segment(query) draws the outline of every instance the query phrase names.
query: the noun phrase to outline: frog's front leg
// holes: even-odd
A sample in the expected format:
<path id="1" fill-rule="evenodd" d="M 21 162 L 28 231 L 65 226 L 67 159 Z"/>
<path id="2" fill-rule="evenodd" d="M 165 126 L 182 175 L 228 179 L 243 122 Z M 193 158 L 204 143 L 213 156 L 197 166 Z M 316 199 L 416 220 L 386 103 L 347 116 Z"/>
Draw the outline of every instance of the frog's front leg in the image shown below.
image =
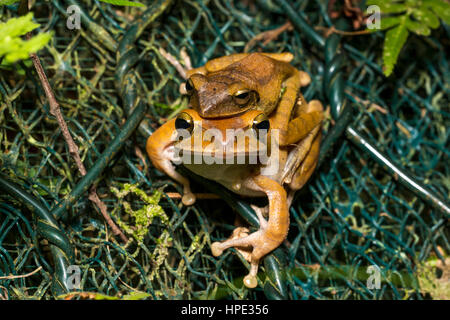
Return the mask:
<path id="1" fill-rule="evenodd" d="M 292 76 L 289 77 L 285 82 L 285 91 L 281 99 L 273 117 L 271 120 L 271 128 L 278 129 L 279 131 L 279 145 L 284 146 L 296 143 L 306 136 L 311 131 L 320 124 L 323 118 L 323 112 L 314 108 L 309 112 L 301 112 L 298 116 L 295 112 L 297 100 L 297 96 L 301 87 L 309 84 L 310 79 L 308 74 L 301 71 L 295 70 Z M 304 99 L 301 95 L 299 101 L 305 103 Z M 313 104 L 320 103 L 320 102 L 314 100 Z M 292 119 L 293 115 L 298 117 Z"/>
<path id="2" fill-rule="evenodd" d="M 183 194 L 182 201 L 184 205 L 192 205 L 196 199 L 190 188 L 189 180 L 177 172 L 172 162 L 175 160 L 174 142 L 175 142 L 173 133 L 176 132 L 175 125 L 175 119 L 169 121 L 155 131 L 148 139 L 146 145 L 146 150 L 154 166 L 159 170 L 165 173 L 178 182 L 183 185 Z"/>
<path id="3" fill-rule="evenodd" d="M 223 242 L 214 242 L 211 247 L 212 252 L 214 256 L 220 256 L 224 250 L 231 247 L 246 247 L 251 246 L 252 248 L 250 259 L 251 268 L 249 273 L 244 279 L 244 283 L 247 287 L 252 288 L 256 287 L 257 283 L 257 272 L 260 259 L 278 247 L 283 242 L 287 235 L 289 226 L 289 214 L 287 204 L 287 197 L 285 189 L 277 182 L 265 176 L 259 175 L 245 182 L 245 187 L 255 190 L 264 192 L 267 196 L 269 200 L 269 218 L 267 222 L 258 211 L 258 217 L 260 221 L 260 230 L 242 238 L 236 238 L 227 240 Z"/>
<path id="4" fill-rule="evenodd" d="M 298 70 L 294 69 L 292 74 L 285 82 L 285 91 L 275 112 L 275 114 L 271 120 L 271 128 L 279 130 L 279 145 L 285 145 L 285 142 L 289 135 L 288 125 L 297 100 L 297 96 L 301 86 L 302 86 L 302 74 Z"/>

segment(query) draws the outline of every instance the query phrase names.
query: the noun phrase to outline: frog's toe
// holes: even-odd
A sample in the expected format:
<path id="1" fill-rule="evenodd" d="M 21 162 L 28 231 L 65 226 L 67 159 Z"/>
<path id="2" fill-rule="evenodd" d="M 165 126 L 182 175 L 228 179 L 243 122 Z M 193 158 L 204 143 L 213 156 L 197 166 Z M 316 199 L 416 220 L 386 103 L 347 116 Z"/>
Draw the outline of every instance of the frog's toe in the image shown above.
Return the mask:
<path id="1" fill-rule="evenodd" d="M 243 281 L 244 285 L 248 288 L 255 288 L 257 285 L 257 280 L 256 276 L 249 274 L 246 276 L 245 276 Z"/>
<path id="2" fill-rule="evenodd" d="M 301 86 L 308 86 L 311 82 L 311 76 L 307 73 L 303 71 L 299 71 L 300 80 Z"/>
<path id="3" fill-rule="evenodd" d="M 233 230 L 232 234 L 229 239 L 233 239 L 242 238 L 248 236 L 250 231 L 248 228 L 244 227 L 238 227 Z"/>
<path id="4" fill-rule="evenodd" d="M 196 198 L 194 194 L 192 193 L 185 193 L 182 198 L 182 202 L 185 206 L 189 206 L 194 204 L 196 200 Z"/>
<path id="5" fill-rule="evenodd" d="M 222 244 L 219 242 L 214 242 L 213 244 L 212 242 L 211 249 L 212 253 L 215 257 L 220 256 L 223 252 Z"/>

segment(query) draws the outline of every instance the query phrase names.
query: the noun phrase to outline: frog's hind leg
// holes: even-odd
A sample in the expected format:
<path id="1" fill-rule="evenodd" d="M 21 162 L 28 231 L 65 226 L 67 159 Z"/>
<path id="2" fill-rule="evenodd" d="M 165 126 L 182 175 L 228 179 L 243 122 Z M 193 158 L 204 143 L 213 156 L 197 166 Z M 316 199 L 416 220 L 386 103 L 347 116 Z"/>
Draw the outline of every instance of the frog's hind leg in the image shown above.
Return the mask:
<path id="1" fill-rule="evenodd" d="M 295 118 L 289 121 L 287 128 L 287 133 L 284 140 L 280 139 L 280 146 L 286 146 L 298 143 L 298 142 L 306 137 L 311 132 L 317 127 L 320 127 L 322 121 L 324 117 L 323 112 L 323 107 L 320 101 L 316 100 L 311 100 L 303 110 L 298 111 L 299 115 Z"/>
<path id="2" fill-rule="evenodd" d="M 290 124 L 292 115 L 295 113 L 297 102 L 297 96 L 301 87 L 309 84 L 310 78 L 307 73 L 294 69 L 293 73 L 285 82 L 285 91 L 279 103 L 275 113 L 271 120 L 271 128 L 279 130 L 279 144 L 282 146 L 289 144 L 291 135 L 296 133 L 290 131 L 294 129 Z M 305 120 L 306 125 L 311 120 L 308 115 Z M 307 131 L 308 133 L 312 128 Z M 295 140 L 299 141 L 300 139 Z"/>
<path id="3" fill-rule="evenodd" d="M 320 149 L 320 144 L 322 136 L 322 133 L 319 131 L 313 141 L 310 149 L 308 153 L 301 164 L 298 168 L 293 175 L 289 184 L 289 188 L 294 191 L 301 189 L 308 180 L 314 171 L 316 167 Z"/>
<path id="4" fill-rule="evenodd" d="M 258 214 L 260 221 L 260 229 L 250 235 L 240 238 L 229 239 L 223 242 L 214 242 L 211 247 L 212 252 L 214 256 L 220 256 L 225 249 L 232 247 L 252 247 L 250 259 L 251 268 L 249 273 L 244 279 L 244 283 L 247 287 L 252 288 L 256 287 L 257 283 L 257 274 L 259 262 L 261 258 L 275 249 L 283 242 L 287 235 L 289 224 L 289 216 L 287 204 L 287 197 L 285 189 L 277 182 L 267 177 L 261 175 L 251 179 L 245 183 L 247 187 L 256 190 L 265 192 L 269 200 L 269 218 L 266 222 L 262 215 Z"/>
<path id="5" fill-rule="evenodd" d="M 308 104 L 303 107 L 297 104 L 298 110 L 295 110 L 297 117 L 289 123 L 289 136 L 287 142 L 293 142 L 290 144 L 296 144 L 294 148 L 290 151 L 281 176 L 281 184 L 285 183 L 290 184 L 294 175 L 298 175 L 302 173 L 306 173 L 306 171 L 297 171 L 301 164 L 303 165 L 303 169 L 312 165 L 317 158 L 318 154 L 314 154 L 319 148 L 321 137 L 321 126 L 320 126 L 323 116 L 323 108 L 321 103 L 317 100 L 313 100 Z M 305 102 L 298 101 L 302 104 L 305 104 Z M 297 142 L 294 140 L 300 138 Z M 311 174 L 314 169 L 313 167 L 310 174 Z M 314 148 L 314 152 L 310 150 Z"/>
<path id="6" fill-rule="evenodd" d="M 319 135 L 320 127 L 316 127 L 303 139 L 296 145 L 294 149 L 290 151 L 281 175 L 281 184 L 290 184 L 294 176 L 299 174 L 298 168 L 308 160 L 308 156 L 311 152 L 311 148 L 315 147 L 314 142 L 316 142 L 316 144 L 320 144 L 320 138 L 317 142 L 316 138 Z"/>
<path id="7" fill-rule="evenodd" d="M 288 208 L 290 208 L 296 192 L 304 186 L 314 171 L 316 167 L 320 149 L 320 143 L 322 135 L 320 131 L 315 138 L 309 151 L 304 160 L 299 167 L 292 176 L 290 182 L 288 183 L 289 191 L 287 196 L 287 200 Z"/>

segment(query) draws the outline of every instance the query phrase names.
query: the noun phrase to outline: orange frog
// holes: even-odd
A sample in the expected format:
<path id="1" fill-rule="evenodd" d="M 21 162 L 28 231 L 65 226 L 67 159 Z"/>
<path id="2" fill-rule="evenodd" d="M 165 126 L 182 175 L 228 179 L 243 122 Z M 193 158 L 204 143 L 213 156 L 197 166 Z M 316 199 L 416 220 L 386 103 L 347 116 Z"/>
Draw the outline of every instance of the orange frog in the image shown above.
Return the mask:
<path id="1" fill-rule="evenodd" d="M 322 104 L 317 99 L 307 103 L 299 91 L 301 86 L 307 85 L 310 80 L 308 75 L 289 64 L 293 56 L 289 53 L 273 54 L 253 53 L 231 55 L 209 61 L 205 66 L 188 71 L 188 78 L 183 89 L 189 95 L 192 108 L 182 111 L 177 117 L 164 124 L 148 138 L 146 147 L 148 155 L 155 166 L 183 185 L 183 204 L 192 205 L 196 198 L 191 191 L 189 181 L 175 170 L 174 162 L 182 162 L 185 167 L 195 173 L 208 179 L 216 181 L 237 194 L 252 197 L 267 196 L 269 203 L 265 208 L 254 207 L 260 222 L 260 230 L 250 234 L 247 228 L 237 227 L 231 238 L 222 242 L 213 242 L 211 248 L 213 255 L 218 256 L 229 247 L 237 248 L 251 264 L 250 272 L 244 279 L 244 284 L 250 288 L 256 287 L 259 261 L 283 242 L 289 229 L 289 209 L 294 193 L 306 183 L 314 170 L 317 162 L 321 137 L 321 125 L 323 118 Z"/>

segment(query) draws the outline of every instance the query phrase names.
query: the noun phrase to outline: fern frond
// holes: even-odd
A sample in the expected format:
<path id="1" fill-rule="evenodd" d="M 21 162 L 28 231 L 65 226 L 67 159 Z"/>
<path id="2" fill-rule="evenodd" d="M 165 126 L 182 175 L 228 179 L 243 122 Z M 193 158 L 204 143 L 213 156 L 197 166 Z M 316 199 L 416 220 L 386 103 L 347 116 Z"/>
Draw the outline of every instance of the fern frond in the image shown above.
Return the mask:
<path id="1" fill-rule="evenodd" d="M 407 26 L 407 21 L 408 21 L 406 16 L 402 16 L 399 20 L 399 25 L 387 31 L 383 51 L 383 71 L 386 76 L 390 76 L 398 59 L 399 54 L 405 43 L 407 39 L 409 34 Z"/>
<path id="2" fill-rule="evenodd" d="M 438 28 L 440 24 L 439 18 L 445 23 L 450 25 L 450 4 L 444 0 L 420 0 L 416 1 L 408 0 L 403 1 L 393 0 L 368 0 L 366 5 L 378 5 L 383 15 L 381 22 L 380 30 L 387 30 L 383 50 L 383 68 L 385 76 L 390 76 L 398 59 L 401 50 L 405 44 L 410 31 L 421 36 L 429 36 L 432 29 Z M 377 29 L 368 29 L 371 33 Z"/>

